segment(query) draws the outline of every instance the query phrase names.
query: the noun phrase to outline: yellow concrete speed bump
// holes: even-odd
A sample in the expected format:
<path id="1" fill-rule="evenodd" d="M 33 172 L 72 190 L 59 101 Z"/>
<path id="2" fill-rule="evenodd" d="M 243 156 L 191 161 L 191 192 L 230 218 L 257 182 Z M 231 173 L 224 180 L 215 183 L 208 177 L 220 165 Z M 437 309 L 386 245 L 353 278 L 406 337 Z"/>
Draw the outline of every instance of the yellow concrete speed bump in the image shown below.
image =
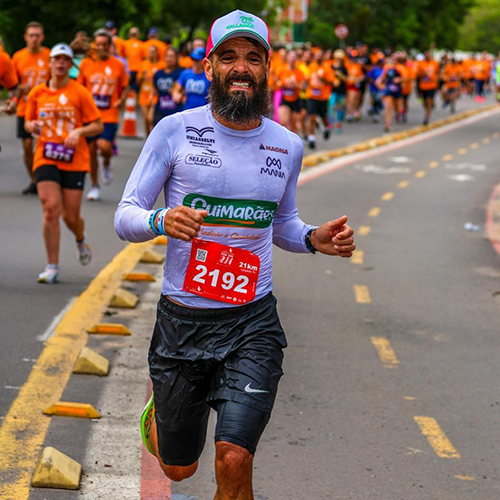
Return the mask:
<path id="1" fill-rule="evenodd" d="M 167 246 L 168 244 L 168 238 L 165 236 L 159 236 L 154 240 L 154 244 L 156 245 L 160 245 Z"/>
<path id="2" fill-rule="evenodd" d="M 119 335 L 128 336 L 132 334 L 129 329 L 125 325 L 116 323 L 100 323 L 93 326 L 86 331 L 90 334 L 98 334 Z"/>
<path id="3" fill-rule="evenodd" d="M 139 300 L 137 296 L 130 292 L 122 288 L 118 288 L 116 291 L 109 304 L 109 307 L 120 308 L 135 308 Z"/>
<path id="4" fill-rule="evenodd" d="M 58 402 L 53 404 L 42 412 L 46 415 L 64 416 L 93 419 L 99 419 L 101 416 L 99 412 L 90 404 L 84 403 Z"/>
<path id="5" fill-rule="evenodd" d="M 31 485 L 36 488 L 50 488 L 76 490 L 79 486 L 82 468 L 80 464 L 74 460 L 55 449 L 51 447 L 46 447 L 43 451 L 33 474 Z"/>
<path id="6" fill-rule="evenodd" d="M 156 279 L 152 274 L 148 273 L 127 273 L 122 276 L 122 280 L 126 281 L 139 282 L 141 281 L 154 282 L 156 281 Z"/>
<path id="7" fill-rule="evenodd" d="M 140 260 L 141 263 L 155 264 L 159 264 L 163 263 L 165 259 L 165 255 L 163 255 L 151 250 L 146 250 Z"/>
<path id="8" fill-rule="evenodd" d="M 104 376 L 109 374 L 109 360 L 92 350 L 86 347 L 81 350 L 73 369 L 73 373 Z"/>

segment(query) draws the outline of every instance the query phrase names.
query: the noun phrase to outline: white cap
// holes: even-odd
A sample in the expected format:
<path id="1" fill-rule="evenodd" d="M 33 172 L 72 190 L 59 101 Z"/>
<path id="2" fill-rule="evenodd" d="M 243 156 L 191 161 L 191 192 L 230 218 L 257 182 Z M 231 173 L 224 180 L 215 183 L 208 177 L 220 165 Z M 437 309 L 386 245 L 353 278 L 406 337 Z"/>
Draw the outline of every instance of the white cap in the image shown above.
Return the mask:
<path id="1" fill-rule="evenodd" d="M 58 44 L 57 44 L 51 49 L 50 56 L 51 57 L 55 57 L 60 55 L 64 55 L 72 59 L 73 59 L 74 55 L 72 48 L 69 45 L 62 43 Z"/>
<path id="2" fill-rule="evenodd" d="M 416 61 L 420 61 L 419 62 L 424 60 L 425 59 L 425 55 L 422 53 L 418 53 L 416 57 Z"/>
<path id="3" fill-rule="evenodd" d="M 215 20 L 211 28 L 206 49 L 206 58 L 223 42 L 232 38 L 239 37 L 249 37 L 258 41 L 268 52 L 271 49 L 269 41 L 269 31 L 265 22 L 260 18 L 250 13 L 239 10 L 236 10 L 226 15 Z"/>

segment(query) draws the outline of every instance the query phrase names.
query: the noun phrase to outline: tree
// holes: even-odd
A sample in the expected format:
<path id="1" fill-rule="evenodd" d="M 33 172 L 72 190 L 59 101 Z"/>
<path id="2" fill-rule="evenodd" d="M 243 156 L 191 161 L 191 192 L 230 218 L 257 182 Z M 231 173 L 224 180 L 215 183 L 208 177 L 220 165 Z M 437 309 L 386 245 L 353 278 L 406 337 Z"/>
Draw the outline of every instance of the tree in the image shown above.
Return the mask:
<path id="1" fill-rule="evenodd" d="M 470 10 L 460 31 L 459 42 L 458 46 L 461 50 L 470 51 L 477 51 L 488 50 L 495 53 L 500 49 L 500 2 L 497 0 L 478 0 L 478 3 Z"/>

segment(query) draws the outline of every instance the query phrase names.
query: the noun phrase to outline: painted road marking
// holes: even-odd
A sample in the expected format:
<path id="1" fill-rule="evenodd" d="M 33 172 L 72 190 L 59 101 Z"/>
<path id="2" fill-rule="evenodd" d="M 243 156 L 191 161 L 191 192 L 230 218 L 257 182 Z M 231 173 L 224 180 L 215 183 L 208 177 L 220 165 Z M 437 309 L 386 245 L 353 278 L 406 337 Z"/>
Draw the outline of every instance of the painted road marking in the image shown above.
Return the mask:
<path id="1" fill-rule="evenodd" d="M 408 182 L 410 181 L 401 181 L 398 185 L 399 188 L 404 188 L 408 187 L 410 183 Z"/>
<path id="2" fill-rule="evenodd" d="M 42 411 L 55 401 L 60 399 L 71 373 L 78 354 L 87 341 L 86 327 L 98 322 L 107 304 L 120 284 L 122 274 L 132 270 L 146 249 L 150 248 L 152 242 L 128 245 L 102 270 L 77 299 L 56 328 L 55 333 L 47 343 L 32 370 L 26 382 L 21 388 L 4 419 L 0 428 L 0 475 L 6 479 L 0 484 L 0 499 L 28 500 L 30 492 L 30 479 L 35 466 L 51 420 L 42 415 Z"/>
<path id="3" fill-rule="evenodd" d="M 352 154 L 342 158 L 333 159 L 322 164 L 314 168 L 301 172 L 297 184 L 299 186 L 312 181 L 353 164 L 397 150 L 435 138 L 461 128 L 484 120 L 500 114 L 500 108 L 495 108 L 471 117 L 462 119 L 452 124 L 441 127 L 437 129 L 427 131 L 418 135 L 376 148 L 374 150 Z"/>
<path id="4" fill-rule="evenodd" d="M 444 155 L 442 158 L 443 161 L 450 161 L 455 157 L 451 154 L 446 154 L 448 155 Z"/>
<path id="5" fill-rule="evenodd" d="M 362 236 L 366 236 L 370 233 L 371 229 L 371 227 L 369 226 L 360 226 L 357 232 L 357 235 Z"/>
<path id="6" fill-rule="evenodd" d="M 479 146 L 479 144 L 477 143 L 472 143 L 470 146 L 470 148 L 474 150 L 478 148 Z"/>
<path id="7" fill-rule="evenodd" d="M 379 207 L 374 207 L 368 212 L 368 216 L 371 217 L 376 217 L 380 214 L 381 210 L 381 208 Z"/>
<path id="8" fill-rule="evenodd" d="M 350 260 L 352 264 L 363 265 L 364 263 L 364 251 L 362 250 L 357 250 L 359 249 L 355 250 Z"/>
<path id="9" fill-rule="evenodd" d="M 364 304 L 369 304 L 372 302 L 368 288 L 366 285 L 360 285 L 354 284 L 356 285 L 353 285 L 356 301 L 357 303 Z"/>
<path id="10" fill-rule="evenodd" d="M 393 368 L 399 364 L 399 360 L 398 360 L 394 351 L 388 339 L 383 337 L 370 337 L 372 343 L 376 349 L 380 359 L 384 366 L 388 368 Z"/>
<path id="11" fill-rule="evenodd" d="M 426 176 L 426 171 L 422 170 L 415 172 L 415 178 L 422 178 Z"/>
<path id="12" fill-rule="evenodd" d="M 482 140 L 483 145 L 484 144 L 489 144 L 490 142 L 490 138 L 486 137 Z"/>
<path id="13" fill-rule="evenodd" d="M 76 297 L 72 297 L 64 309 L 60 311 L 60 313 L 54 317 L 54 318 L 43 334 L 37 336 L 37 340 L 44 342 L 48 340 L 55 332 L 55 330 L 62 318 L 66 313 L 72 306 L 76 299 Z"/>
<path id="14" fill-rule="evenodd" d="M 469 481 L 473 481 L 476 479 L 473 476 L 457 475 L 456 474 L 455 478 L 460 480 Z"/>
<path id="15" fill-rule="evenodd" d="M 423 416 L 415 416 L 414 419 L 419 426 L 422 433 L 426 438 L 438 456 L 442 458 L 460 458 L 460 455 L 434 418 Z"/>
<path id="16" fill-rule="evenodd" d="M 459 154 L 464 155 L 468 153 L 468 149 L 466 148 L 460 148 L 458 151 Z"/>
<path id="17" fill-rule="evenodd" d="M 429 163 L 429 168 L 437 168 L 439 166 L 439 162 L 437 161 L 433 161 Z"/>
<path id="18" fill-rule="evenodd" d="M 409 401 L 413 401 L 417 399 L 416 398 L 411 396 L 405 396 L 404 399 Z"/>
<path id="19" fill-rule="evenodd" d="M 393 199 L 394 195 L 394 193 L 392 192 L 385 192 L 381 199 L 384 201 L 389 201 Z"/>

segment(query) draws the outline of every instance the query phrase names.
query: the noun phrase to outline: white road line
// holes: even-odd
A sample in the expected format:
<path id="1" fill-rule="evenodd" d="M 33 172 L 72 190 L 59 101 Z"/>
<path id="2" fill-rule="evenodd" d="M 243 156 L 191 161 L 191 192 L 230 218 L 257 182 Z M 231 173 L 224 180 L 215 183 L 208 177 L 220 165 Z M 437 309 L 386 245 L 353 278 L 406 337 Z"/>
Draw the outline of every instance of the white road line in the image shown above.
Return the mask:
<path id="1" fill-rule="evenodd" d="M 297 184 L 299 186 L 322 176 L 350 165 L 380 155 L 436 137 L 460 128 L 494 116 L 500 113 L 500 109 L 495 109 L 460 121 L 456 123 L 444 126 L 419 135 L 376 148 L 370 151 L 353 154 L 343 158 L 334 159 L 319 166 L 309 168 L 300 174 Z"/>
<path id="2" fill-rule="evenodd" d="M 55 329 L 61 320 L 62 318 L 71 307 L 76 299 L 76 297 L 72 297 L 66 306 L 54 318 L 43 334 L 37 336 L 37 340 L 44 342 L 53 336 Z"/>

